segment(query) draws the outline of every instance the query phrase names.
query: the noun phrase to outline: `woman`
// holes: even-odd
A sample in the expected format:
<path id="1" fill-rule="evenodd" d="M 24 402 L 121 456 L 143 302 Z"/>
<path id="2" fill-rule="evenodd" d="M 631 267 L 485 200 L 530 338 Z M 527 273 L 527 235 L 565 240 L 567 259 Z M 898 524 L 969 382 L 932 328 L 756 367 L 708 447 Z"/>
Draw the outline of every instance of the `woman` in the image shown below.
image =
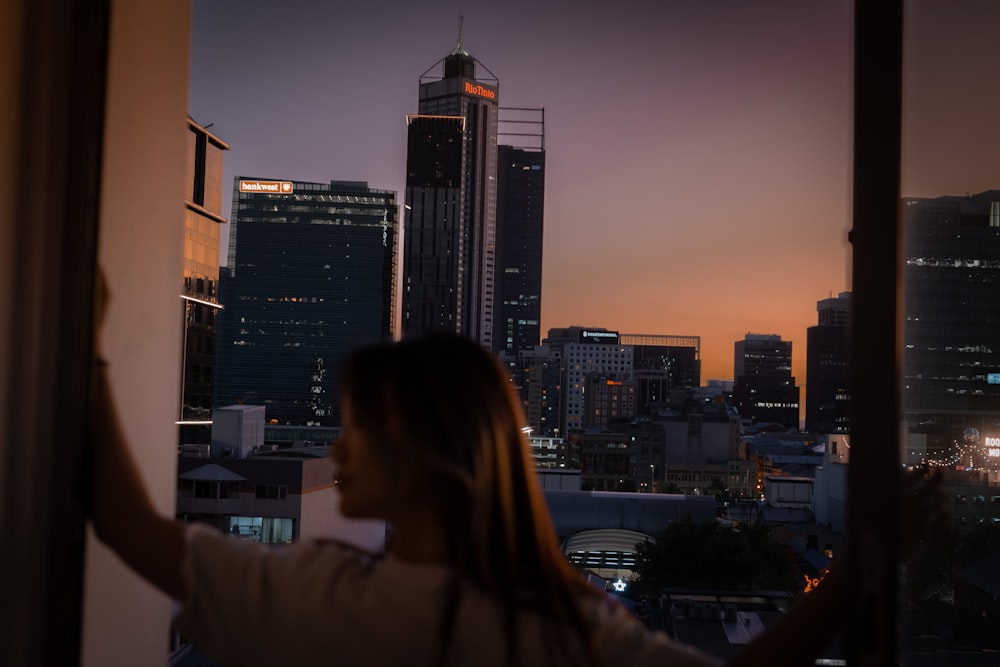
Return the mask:
<path id="1" fill-rule="evenodd" d="M 330 449 L 341 512 L 347 517 L 387 519 L 392 531 L 385 556 L 377 558 L 337 543 L 311 541 L 273 549 L 230 538 L 202 526 L 183 526 L 156 514 L 137 475 L 120 431 L 104 372 L 98 396 L 93 516 L 98 535 L 133 569 L 182 604 L 177 625 L 204 652 L 222 665 L 326 664 L 513 665 L 712 665 L 715 661 L 648 630 L 601 593 L 584 584 L 559 551 L 522 431 L 523 417 L 504 368 L 476 342 L 444 333 L 361 349 L 346 361 L 342 381 L 344 433 Z M 844 601 L 836 572 L 815 592 L 731 664 L 803 664 L 823 649 Z"/>

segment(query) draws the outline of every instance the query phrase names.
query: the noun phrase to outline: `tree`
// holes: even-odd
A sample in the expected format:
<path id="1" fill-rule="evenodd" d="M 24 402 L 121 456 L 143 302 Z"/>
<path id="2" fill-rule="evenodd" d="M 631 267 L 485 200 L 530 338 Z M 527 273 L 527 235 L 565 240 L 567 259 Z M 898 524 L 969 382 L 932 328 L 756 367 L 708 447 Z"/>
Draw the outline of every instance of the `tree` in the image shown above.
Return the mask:
<path id="1" fill-rule="evenodd" d="M 743 524 L 737 527 L 723 525 L 716 521 L 696 522 L 689 515 L 673 522 L 656 536 L 656 540 L 637 545 L 637 564 L 633 585 L 647 595 L 657 595 L 664 586 L 750 590 L 782 590 L 791 592 L 799 588 L 799 572 L 790 550 L 774 541 L 769 526 L 763 523 Z"/>
<path id="2" fill-rule="evenodd" d="M 955 528 L 921 544 L 905 564 L 903 579 L 903 591 L 909 601 L 920 603 L 933 601 L 953 603 L 955 575 L 979 560 L 1000 551 L 1000 525 L 985 523 L 963 532 Z"/>
<path id="3" fill-rule="evenodd" d="M 902 591 L 908 601 L 922 603 L 934 601 L 952 604 L 954 597 L 954 576 L 956 560 L 961 552 L 970 555 L 977 551 L 976 545 L 979 535 L 972 535 L 972 543 L 962 537 L 956 528 L 937 536 L 932 540 L 924 541 L 908 560 L 904 564 L 902 580 Z"/>
<path id="4" fill-rule="evenodd" d="M 728 490 L 722 478 L 714 475 L 705 490 L 705 495 L 712 495 L 718 498 L 728 497 Z"/>

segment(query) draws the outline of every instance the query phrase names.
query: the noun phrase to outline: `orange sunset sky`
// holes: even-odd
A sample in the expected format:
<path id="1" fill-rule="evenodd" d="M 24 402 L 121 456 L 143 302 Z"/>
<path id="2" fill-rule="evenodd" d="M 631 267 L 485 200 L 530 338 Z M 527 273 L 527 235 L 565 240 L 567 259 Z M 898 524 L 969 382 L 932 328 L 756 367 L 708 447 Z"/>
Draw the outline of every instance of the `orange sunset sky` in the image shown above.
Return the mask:
<path id="1" fill-rule="evenodd" d="M 418 78 L 456 45 L 459 13 L 464 14 L 464 46 L 500 80 L 500 106 L 545 107 L 547 153 L 542 328 L 585 324 L 633 333 L 701 336 L 703 379 L 732 379 L 734 342 L 749 332 L 778 334 L 793 342 L 793 369 L 798 384 L 805 385 L 805 330 L 816 322 L 816 301 L 850 289 L 852 4 L 840 1 L 765 0 L 576 2 L 571 16 L 564 5 L 524 1 L 409 3 L 374 0 L 347 8 L 335 3 L 194 0 L 189 112 L 233 147 L 226 155 L 226 180 L 241 175 L 313 181 L 360 180 L 403 196 L 406 114 L 416 112 Z M 1000 186 L 996 169 L 978 160 L 996 152 L 996 60 L 989 32 L 968 27 L 996 25 L 1000 3 L 968 1 L 941 3 L 907 1 L 903 194 L 922 196 L 976 192 Z"/>

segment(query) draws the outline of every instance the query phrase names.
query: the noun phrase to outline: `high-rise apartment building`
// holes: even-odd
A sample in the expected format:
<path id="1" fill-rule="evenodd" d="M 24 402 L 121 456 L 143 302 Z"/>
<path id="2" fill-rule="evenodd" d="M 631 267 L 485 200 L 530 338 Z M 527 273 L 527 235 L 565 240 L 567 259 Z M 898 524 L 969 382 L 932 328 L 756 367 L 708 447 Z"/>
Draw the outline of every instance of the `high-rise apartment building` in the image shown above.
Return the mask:
<path id="1" fill-rule="evenodd" d="M 401 332 L 405 336 L 443 328 L 463 334 L 493 348 L 495 254 L 496 250 L 498 80 L 464 48 L 461 35 L 454 50 L 420 77 L 418 113 L 407 116 L 407 164 L 405 197 Z M 477 75 L 477 66 L 490 76 L 481 80 Z M 442 64 L 441 76 L 428 74 Z"/>
<path id="2" fill-rule="evenodd" d="M 223 154 L 230 146 L 189 117 L 188 121 L 185 198 L 184 252 L 181 297 L 183 322 L 182 376 L 179 415 L 182 438 L 186 437 L 185 424 L 203 423 L 211 419 L 215 372 L 216 318 L 219 307 L 218 293 L 221 226 L 228 221 L 222 216 Z"/>
<path id="3" fill-rule="evenodd" d="M 747 334 L 744 340 L 734 342 L 734 385 L 733 400 L 743 419 L 748 419 L 753 423 L 777 423 L 789 428 L 797 428 L 799 424 L 799 390 L 792 375 L 792 341 L 782 341 L 780 335 L 766 334 Z"/>
<path id="4" fill-rule="evenodd" d="M 497 231 L 493 337 L 493 351 L 512 353 L 533 349 L 540 341 L 541 292 L 545 169 L 544 128 L 544 109 L 501 108 L 500 143 L 498 148 Z"/>
<path id="5" fill-rule="evenodd" d="M 903 204 L 905 317 L 903 362 L 902 407 L 909 429 L 927 432 L 929 448 L 938 448 L 951 441 L 962 441 L 964 429 L 975 429 L 985 438 L 1000 438 L 1000 310 L 997 306 L 1000 301 L 1000 191 L 994 190 L 971 195 L 930 198 L 905 198 Z"/>
<path id="6" fill-rule="evenodd" d="M 356 346 L 392 339 L 398 215 L 395 192 L 369 188 L 367 183 L 339 181 L 320 183 L 235 177 L 227 275 L 224 271 L 222 299 L 225 309 L 220 320 L 215 406 L 240 403 L 264 406 L 268 423 L 330 425 L 340 423 L 336 376 L 340 360 Z"/>
<path id="7" fill-rule="evenodd" d="M 805 425 L 807 430 L 813 433 L 850 433 L 849 406 L 850 402 L 848 357 L 850 292 L 842 292 L 837 296 L 817 301 L 818 325 L 807 328 L 807 344 Z"/>

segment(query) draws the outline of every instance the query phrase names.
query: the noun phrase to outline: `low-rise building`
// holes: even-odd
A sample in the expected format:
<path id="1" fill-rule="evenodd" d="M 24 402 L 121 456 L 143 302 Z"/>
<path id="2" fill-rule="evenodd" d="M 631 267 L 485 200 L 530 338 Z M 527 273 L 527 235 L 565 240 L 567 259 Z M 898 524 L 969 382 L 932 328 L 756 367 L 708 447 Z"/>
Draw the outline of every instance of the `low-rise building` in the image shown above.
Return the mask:
<path id="1" fill-rule="evenodd" d="M 384 549 L 385 523 L 381 521 L 358 521 L 346 519 L 339 514 L 337 493 L 332 483 L 331 467 L 324 446 L 260 454 L 243 459 L 187 457 L 179 457 L 176 502 L 176 515 L 180 521 L 206 523 L 227 534 L 265 543 L 282 543 L 314 538 L 337 539 L 374 551 Z"/>

